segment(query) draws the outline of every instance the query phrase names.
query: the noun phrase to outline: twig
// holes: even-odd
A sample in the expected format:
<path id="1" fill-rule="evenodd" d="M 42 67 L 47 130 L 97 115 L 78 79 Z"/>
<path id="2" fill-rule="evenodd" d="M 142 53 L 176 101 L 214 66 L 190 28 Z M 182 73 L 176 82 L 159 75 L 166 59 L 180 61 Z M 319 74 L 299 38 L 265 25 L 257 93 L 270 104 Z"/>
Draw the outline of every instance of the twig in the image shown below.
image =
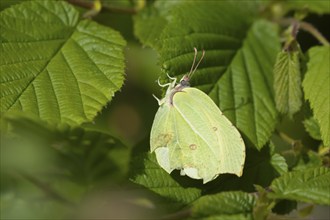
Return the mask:
<path id="1" fill-rule="evenodd" d="M 54 199 L 65 204 L 73 206 L 74 204 L 70 201 L 65 198 L 59 194 L 54 190 L 47 184 L 30 175 L 26 173 L 21 171 L 17 171 L 20 176 L 32 183 L 45 193 L 45 194 Z"/>
<path id="2" fill-rule="evenodd" d="M 301 21 L 296 20 L 298 19 L 290 18 L 284 18 L 286 19 L 282 19 L 277 23 L 279 23 L 284 26 L 288 26 L 292 24 L 293 23 L 297 23 L 297 21 L 299 25 L 299 29 L 303 30 L 309 33 L 313 36 L 321 43 L 324 45 L 328 46 L 330 45 L 327 39 L 311 24 L 307 22 Z"/>
<path id="3" fill-rule="evenodd" d="M 134 14 L 138 13 L 136 12 L 138 11 L 134 8 L 123 8 L 110 6 L 106 5 L 102 5 L 102 7 L 101 11 L 106 11 L 114 13 Z M 70 4 L 84 8 L 92 10 L 93 8 L 93 2 L 87 2 L 83 0 L 67 0 Z"/>
<path id="4" fill-rule="evenodd" d="M 300 28 L 305 31 L 308 32 L 314 36 L 318 41 L 324 45 L 328 46 L 330 45 L 326 38 L 312 25 L 310 23 L 304 22 L 300 22 Z"/>
<path id="5" fill-rule="evenodd" d="M 292 146 L 294 146 L 298 141 L 293 139 L 286 134 L 282 132 L 279 131 L 278 133 L 279 135 L 282 139 L 283 140 L 288 143 Z"/>

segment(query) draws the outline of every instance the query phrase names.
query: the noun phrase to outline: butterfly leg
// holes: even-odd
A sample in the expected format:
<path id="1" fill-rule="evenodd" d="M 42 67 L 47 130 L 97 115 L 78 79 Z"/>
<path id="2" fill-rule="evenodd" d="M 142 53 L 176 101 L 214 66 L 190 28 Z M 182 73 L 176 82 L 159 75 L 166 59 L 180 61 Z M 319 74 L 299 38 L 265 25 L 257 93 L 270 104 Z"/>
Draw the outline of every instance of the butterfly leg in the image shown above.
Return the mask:
<path id="1" fill-rule="evenodd" d="M 172 77 L 167 73 L 168 78 L 175 81 L 178 80 L 174 77 Z"/>
<path id="2" fill-rule="evenodd" d="M 171 83 L 161 84 L 158 77 L 158 81 L 157 79 L 158 82 L 158 85 L 162 87 L 164 87 L 172 85 L 172 86 L 175 85 L 177 78 L 173 77 L 172 77 L 167 73 L 168 78 L 173 81 Z"/>
<path id="3" fill-rule="evenodd" d="M 160 87 L 167 87 L 171 85 L 172 83 L 161 84 L 159 78 L 158 78 L 157 82 Z"/>
<path id="4" fill-rule="evenodd" d="M 170 89 L 174 88 L 176 84 L 177 78 L 173 77 L 172 77 L 167 73 L 168 78 L 173 81 L 170 83 L 170 85 L 169 89 Z"/>
<path id="5" fill-rule="evenodd" d="M 158 98 L 153 94 L 153 96 L 157 101 L 159 106 L 160 105 L 163 103 L 162 100 L 161 100 Z"/>

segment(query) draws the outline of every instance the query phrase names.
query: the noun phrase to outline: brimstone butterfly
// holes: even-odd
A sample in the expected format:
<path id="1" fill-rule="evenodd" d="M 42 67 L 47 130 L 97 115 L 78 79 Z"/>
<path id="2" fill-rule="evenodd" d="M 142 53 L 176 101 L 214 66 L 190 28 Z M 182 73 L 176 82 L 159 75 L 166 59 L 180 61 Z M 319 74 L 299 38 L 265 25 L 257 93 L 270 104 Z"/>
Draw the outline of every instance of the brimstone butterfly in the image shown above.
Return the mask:
<path id="1" fill-rule="evenodd" d="M 157 161 L 162 168 L 170 174 L 175 168 L 181 170 L 181 175 L 186 175 L 195 179 L 203 179 L 204 184 L 214 179 L 220 174 L 228 173 L 240 176 L 242 175 L 245 158 L 245 146 L 241 135 L 231 122 L 226 118 L 210 97 L 200 90 L 189 86 L 189 81 L 204 56 L 205 51 L 195 67 L 194 67 L 197 55 L 197 49 L 195 48 L 195 54 L 192 66 L 190 72 L 181 79 L 179 83 L 176 83 L 176 78 L 170 78 L 173 82 L 163 85 L 158 82 L 161 87 L 168 87 L 164 98 L 160 100 L 155 97 L 158 101 L 159 107 L 154 119 L 151 132 L 150 141 L 151 152 L 155 152 Z"/>

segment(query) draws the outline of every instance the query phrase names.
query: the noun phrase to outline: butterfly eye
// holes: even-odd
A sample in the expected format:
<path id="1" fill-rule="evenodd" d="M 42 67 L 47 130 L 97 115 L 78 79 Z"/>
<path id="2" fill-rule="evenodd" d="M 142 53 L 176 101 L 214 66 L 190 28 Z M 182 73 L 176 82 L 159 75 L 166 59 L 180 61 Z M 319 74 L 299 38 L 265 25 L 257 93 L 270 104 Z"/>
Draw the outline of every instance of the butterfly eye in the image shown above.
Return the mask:
<path id="1" fill-rule="evenodd" d="M 189 81 L 183 80 L 181 80 L 180 83 L 181 87 L 189 87 L 190 85 Z"/>

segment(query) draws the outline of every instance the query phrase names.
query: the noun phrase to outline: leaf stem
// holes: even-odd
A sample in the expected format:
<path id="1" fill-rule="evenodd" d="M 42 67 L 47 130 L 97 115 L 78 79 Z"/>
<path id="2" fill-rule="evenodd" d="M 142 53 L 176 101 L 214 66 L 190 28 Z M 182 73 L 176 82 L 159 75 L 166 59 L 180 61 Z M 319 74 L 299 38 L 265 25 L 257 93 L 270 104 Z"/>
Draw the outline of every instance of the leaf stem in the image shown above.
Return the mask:
<path id="1" fill-rule="evenodd" d="M 282 25 L 285 26 L 291 25 L 293 23 L 298 23 L 299 25 L 299 29 L 303 30 L 309 33 L 313 36 L 322 44 L 326 46 L 329 46 L 330 44 L 328 40 L 321 34 L 317 28 L 316 28 L 311 24 L 307 22 L 296 20 L 298 19 L 290 18 L 284 18 L 286 19 L 282 19 L 278 22 Z"/>
<path id="2" fill-rule="evenodd" d="M 107 5 L 102 5 L 102 11 L 106 11 L 114 13 L 134 14 L 138 13 L 136 8 L 129 8 L 115 7 Z M 84 8 L 91 10 L 93 9 L 93 2 L 89 2 L 82 0 L 67 0 L 70 4 Z"/>

